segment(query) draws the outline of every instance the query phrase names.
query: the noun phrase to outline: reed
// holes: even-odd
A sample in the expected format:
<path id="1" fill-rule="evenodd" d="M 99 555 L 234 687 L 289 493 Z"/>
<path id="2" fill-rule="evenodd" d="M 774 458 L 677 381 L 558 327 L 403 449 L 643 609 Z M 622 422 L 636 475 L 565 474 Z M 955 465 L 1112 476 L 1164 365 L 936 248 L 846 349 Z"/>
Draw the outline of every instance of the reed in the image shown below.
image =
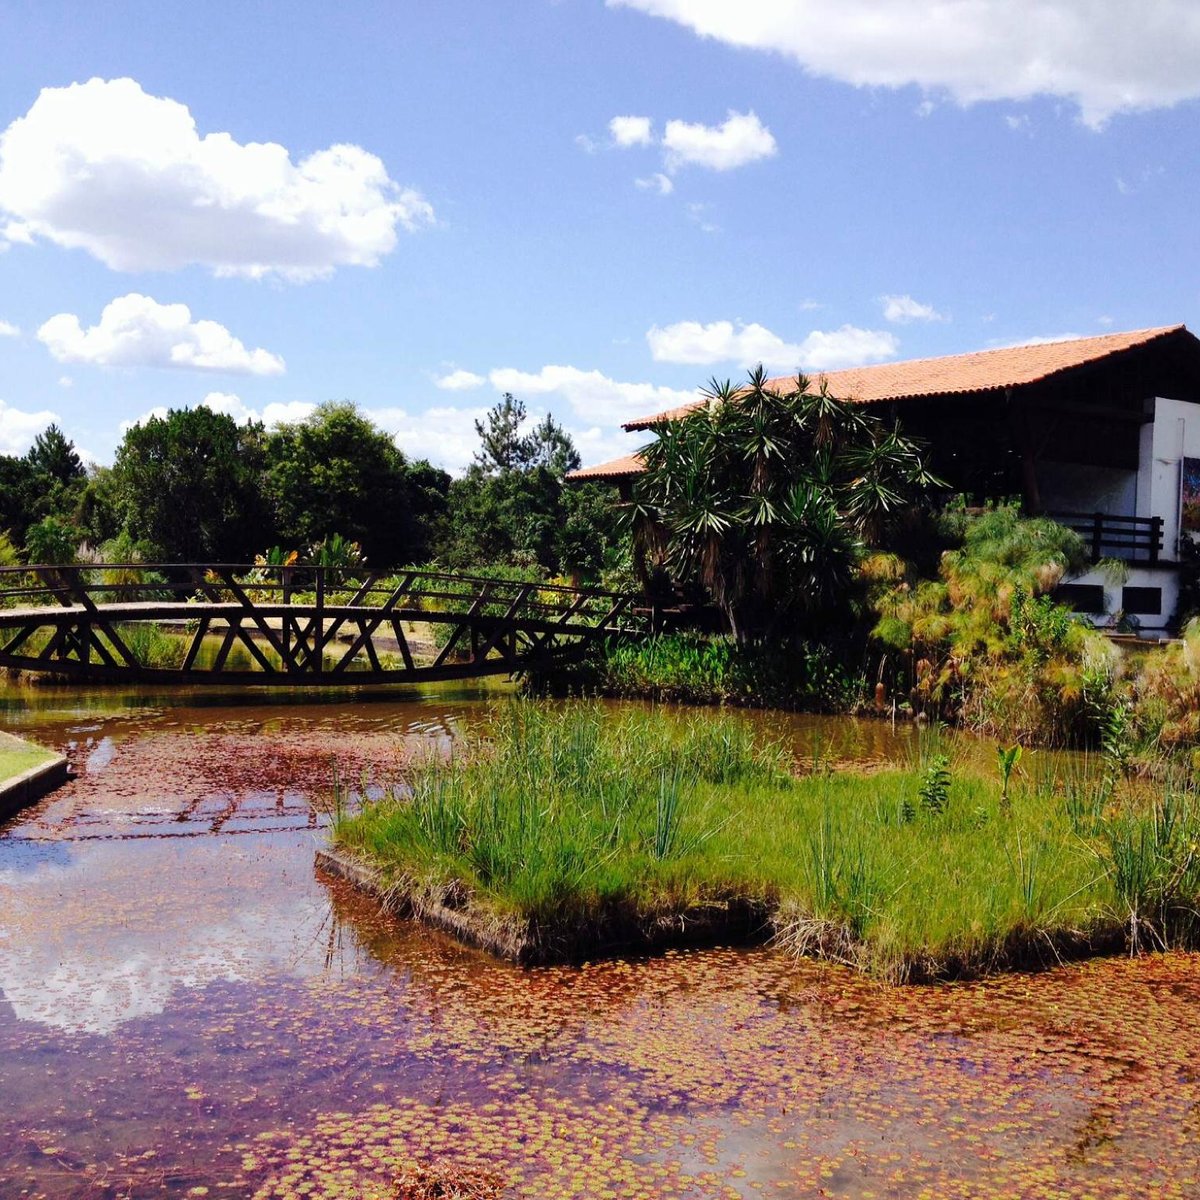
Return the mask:
<path id="1" fill-rule="evenodd" d="M 482 910 L 529 923 L 568 957 L 614 910 L 652 922 L 677 920 L 697 905 L 733 900 L 764 913 L 779 943 L 796 951 L 834 957 L 891 980 L 977 973 L 1122 946 L 1133 950 L 1194 942 L 1200 893 L 1200 802 L 1187 778 L 1152 784 L 1134 781 L 1113 792 L 1111 763 L 1056 775 L 976 774 L 953 762 L 934 733 L 906 767 L 867 776 L 829 769 L 800 775 L 780 746 L 757 739 L 737 715 L 705 712 L 682 717 L 655 710 L 618 713 L 587 703 L 550 708 L 522 701 L 499 710 L 490 733 L 447 760 L 431 757 L 416 765 L 409 787 L 336 822 L 335 841 L 395 879 L 459 896 Z"/>

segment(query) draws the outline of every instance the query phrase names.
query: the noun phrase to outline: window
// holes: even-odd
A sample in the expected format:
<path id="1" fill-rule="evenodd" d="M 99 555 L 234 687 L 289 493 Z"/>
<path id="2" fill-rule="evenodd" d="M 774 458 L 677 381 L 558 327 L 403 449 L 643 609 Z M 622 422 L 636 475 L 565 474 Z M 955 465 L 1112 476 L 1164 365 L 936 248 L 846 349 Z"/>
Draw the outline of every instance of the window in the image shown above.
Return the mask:
<path id="1" fill-rule="evenodd" d="M 1122 610 L 1128 614 L 1161 616 L 1162 606 L 1162 589 L 1157 587 L 1133 587 L 1127 586 L 1122 589 Z"/>
<path id="2" fill-rule="evenodd" d="M 1105 613 L 1105 595 L 1102 585 L 1080 584 L 1063 584 L 1058 586 L 1054 593 L 1054 599 L 1058 602 L 1069 606 L 1077 612 L 1093 615 Z"/>

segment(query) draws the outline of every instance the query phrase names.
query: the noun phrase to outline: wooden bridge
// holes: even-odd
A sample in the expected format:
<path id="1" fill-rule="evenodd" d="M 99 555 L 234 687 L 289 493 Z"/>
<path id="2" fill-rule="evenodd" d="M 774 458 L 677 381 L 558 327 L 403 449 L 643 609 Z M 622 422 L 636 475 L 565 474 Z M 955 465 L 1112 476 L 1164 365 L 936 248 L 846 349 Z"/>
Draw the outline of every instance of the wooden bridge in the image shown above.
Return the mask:
<path id="1" fill-rule="evenodd" d="M 410 683 L 522 672 L 576 658 L 591 644 L 642 633 L 648 623 L 630 596 L 606 591 L 419 570 L 386 571 L 322 567 L 209 564 L 94 564 L 0 568 L 0 667 L 89 680 L 275 686 Z"/>

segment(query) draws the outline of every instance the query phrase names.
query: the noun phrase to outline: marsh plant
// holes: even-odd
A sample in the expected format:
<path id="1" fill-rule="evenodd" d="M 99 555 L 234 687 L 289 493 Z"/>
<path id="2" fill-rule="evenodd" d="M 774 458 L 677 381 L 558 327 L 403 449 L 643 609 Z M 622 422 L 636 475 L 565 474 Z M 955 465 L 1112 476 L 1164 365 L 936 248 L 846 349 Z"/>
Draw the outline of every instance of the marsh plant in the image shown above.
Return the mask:
<path id="1" fill-rule="evenodd" d="M 984 971 L 1099 950 L 1195 944 L 1200 893 L 1200 809 L 1194 784 L 1183 771 L 1163 781 L 1131 779 L 1114 793 L 1111 766 L 1100 757 L 1039 765 L 1019 784 L 953 761 L 945 736 L 933 730 L 909 764 L 867 775 L 846 771 L 801 772 L 781 745 L 759 739 L 737 715 L 703 712 L 688 718 L 654 709 L 611 710 L 589 703 L 546 708 L 518 702 L 496 712 L 487 735 L 414 765 L 408 787 L 336 820 L 335 840 L 402 886 L 431 889 L 484 912 L 528 922 L 567 954 L 614 909 L 678 926 L 697 905 L 736 901 L 752 907 L 786 948 L 838 958 L 892 980 Z"/>

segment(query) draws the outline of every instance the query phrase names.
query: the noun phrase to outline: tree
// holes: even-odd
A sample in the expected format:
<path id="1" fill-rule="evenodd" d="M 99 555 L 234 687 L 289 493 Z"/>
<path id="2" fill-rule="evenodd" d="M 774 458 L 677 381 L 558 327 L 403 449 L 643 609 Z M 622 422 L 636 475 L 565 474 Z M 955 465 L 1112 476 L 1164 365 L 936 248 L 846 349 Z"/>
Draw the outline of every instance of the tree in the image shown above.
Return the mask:
<path id="1" fill-rule="evenodd" d="M 324 403 L 303 422 L 279 426 L 266 440 L 267 488 L 276 513 L 280 537 L 291 546 L 309 546 L 336 535 L 360 544 L 370 564 L 382 566 L 421 561 L 428 555 L 432 529 L 444 511 L 450 476 L 422 460 L 411 464 L 386 432 L 379 429 L 351 403 Z"/>
<path id="2" fill-rule="evenodd" d="M 560 479 L 570 471 L 578 468 L 581 460 L 570 437 L 550 413 L 527 434 L 520 433 L 527 420 L 525 404 L 510 393 L 506 393 L 488 413 L 483 421 L 475 420 L 475 429 L 481 441 L 481 447 L 474 456 L 473 465 L 487 475 L 544 468 Z"/>
<path id="3" fill-rule="evenodd" d="M 657 440 L 644 451 L 646 470 L 636 486 L 630 521 L 645 567 L 662 567 L 677 584 L 702 588 L 721 609 L 739 643 L 774 638 L 834 612 L 851 591 L 864 548 L 878 540 L 891 517 L 916 501 L 935 480 L 928 474 L 919 446 L 861 406 L 832 397 L 824 385 L 814 391 L 802 375 L 786 393 L 767 389 L 765 372 L 759 366 L 742 387 L 712 382 L 705 394 L 708 402 L 656 429 Z"/>
<path id="4" fill-rule="evenodd" d="M 241 561 L 251 557 L 255 548 L 272 541 L 270 522 L 263 501 L 261 482 L 262 470 L 261 425 L 238 426 L 232 418 L 203 406 L 193 409 L 170 410 L 164 418 L 153 417 L 129 430 L 118 449 L 114 466 L 116 500 L 122 527 L 134 540 L 147 542 L 158 556 L 177 561 Z"/>
<path id="5" fill-rule="evenodd" d="M 31 564 L 69 564 L 75 562 L 78 543 L 78 530 L 60 518 L 49 516 L 28 526 L 26 533 L 26 557 Z"/>
<path id="6" fill-rule="evenodd" d="M 500 564 L 539 568 L 553 574 L 563 572 L 596 575 L 616 539 L 615 513 L 608 496 L 594 485 L 566 487 L 563 478 L 581 462 L 570 436 L 550 414 L 528 431 L 525 405 L 508 393 L 475 426 L 482 443 L 464 477 L 451 484 L 447 535 L 441 553 L 449 565 L 464 567 Z"/>
<path id="7" fill-rule="evenodd" d="M 86 473 L 82 461 L 73 444 L 56 424 L 51 423 L 45 431 L 37 436 L 27 456 L 27 460 L 35 473 L 62 484 L 67 485 L 85 479 Z"/>
<path id="8" fill-rule="evenodd" d="M 51 517 L 60 525 L 77 525 L 77 508 L 87 482 L 86 471 L 73 444 L 56 425 L 52 424 L 37 436 L 31 449 L 22 457 L 0 456 L 0 529 L 6 529 L 22 543 L 26 541 L 30 527 Z M 82 531 L 71 534 L 76 545 L 81 540 Z"/>

